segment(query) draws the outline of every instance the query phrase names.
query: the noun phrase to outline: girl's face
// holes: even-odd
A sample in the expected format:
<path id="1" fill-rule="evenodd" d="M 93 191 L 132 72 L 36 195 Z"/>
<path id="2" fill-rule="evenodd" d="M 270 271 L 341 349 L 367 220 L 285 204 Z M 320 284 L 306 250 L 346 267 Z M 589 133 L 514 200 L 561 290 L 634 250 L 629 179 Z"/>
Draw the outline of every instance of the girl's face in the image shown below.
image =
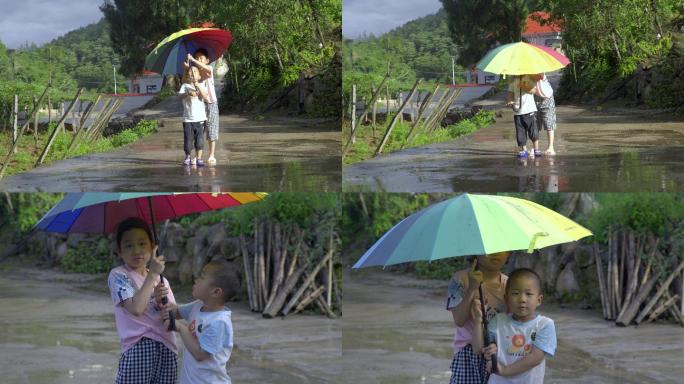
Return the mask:
<path id="1" fill-rule="evenodd" d="M 145 268 L 152 255 L 153 245 L 147 234 L 143 229 L 138 228 L 134 228 L 123 233 L 119 247 L 119 254 L 123 260 L 131 269 L 138 270 Z"/>
<path id="2" fill-rule="evenodd" d="M 478 256 L 478 267 L 482 269 L 486 269 L 496 271 L 500 271 L 503 266 L 505 265 L 510 254 L 509 252 L 501 252 L 497 253 L 491 254 L 484 256 Z"/>

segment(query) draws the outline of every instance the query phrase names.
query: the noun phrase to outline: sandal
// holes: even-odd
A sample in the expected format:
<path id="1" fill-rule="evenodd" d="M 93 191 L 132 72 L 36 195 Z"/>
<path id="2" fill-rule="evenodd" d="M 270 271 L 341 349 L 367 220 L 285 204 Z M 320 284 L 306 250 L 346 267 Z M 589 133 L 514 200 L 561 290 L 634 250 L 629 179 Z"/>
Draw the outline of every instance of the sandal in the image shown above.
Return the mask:
<path id="1" fill-rule="evenodd" d="M 540 150 L 536 149 L 534 151 L 534 156 L 536 157 L 540 157 L 542 156 L 542 152 Z"/>
<path id="2" fill-rule="evenodd" d="M 191 159 L 190 157 L 186 157 L 184 161 L 183 160 L 183 165 L 185 166 L 189 166 L 191 163 Z"/>
<path id="3" fill-rule="evenodd" d="M 214 156 L 208 158 L 207 163 L 210 165 L 214 165 L 216 164 L 216 160 Z"/>
<path id="4" fill-rule="evenodd" d="M 201 159 L 197 159 L 197 162 L 196 163 L 198 167 L 201 167 L 205 165 L 204 161 Z"/>
<path id="5" fill-rule="evenodd" d="M 519 157 L 517 158 L 527 158 L 529 155 L 528 151 L 524 150 L 522 151 L 520 151 L 517 156 Z"/>

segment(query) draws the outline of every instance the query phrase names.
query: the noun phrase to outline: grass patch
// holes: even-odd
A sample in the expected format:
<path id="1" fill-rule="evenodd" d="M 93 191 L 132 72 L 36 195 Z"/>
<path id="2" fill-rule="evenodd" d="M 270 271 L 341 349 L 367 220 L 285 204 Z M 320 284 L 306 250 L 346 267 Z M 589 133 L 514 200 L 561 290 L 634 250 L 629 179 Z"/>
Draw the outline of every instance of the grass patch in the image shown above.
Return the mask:
<path id="1" fill-rule="evenodd" d="M 56 136 L 44 164 L 48 164 L 55 161 L 96 153 L 105 152 L 131 143 L 156 131 L 157 124 L 156 120 L 141 120 L 135 127 L 127 129 L 115 135 L 100 138 L 92 142 L 80 141 L 72 151 L 68 151 L 74 135 L 70 132 L 60 132 Z M 50 133 L 55 129 L 54 122 L 47 131 L 39 134 L 37 138 L 32 135 L 23 135 L 19 140 L 18 153 L 13 156 L 5 173 L 7 176 L 23 172 L 34 168 L 49 138 Z M 0 135 L 0 159 L 4 159 L 12 146 L 11 132 Z"/>
<path id="2" fill-rule="evenodd" d="M 415 147 L 457 139 L 462 136 L 467 135 L 490 125 L 494 122 L 494 111 L 480 110 L 473 118 L 463 120 L 457 123 L 444 127 L 440 127 L 429 133 L 424 130 L 421 123 L 415 128 L 410 142 L 405 144 L 405 139 L 410 129 L 410 122 L 397 122 L 382 152 L 389 153 L 405 148 Z M 375 137 L 371 126 L 359 126 L 356 136 L 356 143 L 351 146 L 343 158 L 343 164 L 348 165 L 372 158 L 391 119 L 387 119 L 387 123 L 377 126 Z M 346 121 L 343 125 L 343 142 L 347 143 L 350 133 L 350 122 Z"/>

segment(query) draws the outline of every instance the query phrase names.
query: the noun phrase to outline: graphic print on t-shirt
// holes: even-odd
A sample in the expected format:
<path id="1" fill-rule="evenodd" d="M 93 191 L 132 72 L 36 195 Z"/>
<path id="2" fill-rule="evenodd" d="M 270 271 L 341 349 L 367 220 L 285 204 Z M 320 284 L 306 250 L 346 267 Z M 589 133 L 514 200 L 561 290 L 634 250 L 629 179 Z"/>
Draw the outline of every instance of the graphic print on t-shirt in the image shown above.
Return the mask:
<path id="1" fill-rule="evenodd" d="M 512 336 L 506 336 L 510 345 L 507 351 L 508 354 L 512 356 L 518 356 L 523 357 L 530 353 L 532 347 L 532 343 L 526 343 L 525 334 L 516 334 Z"/>

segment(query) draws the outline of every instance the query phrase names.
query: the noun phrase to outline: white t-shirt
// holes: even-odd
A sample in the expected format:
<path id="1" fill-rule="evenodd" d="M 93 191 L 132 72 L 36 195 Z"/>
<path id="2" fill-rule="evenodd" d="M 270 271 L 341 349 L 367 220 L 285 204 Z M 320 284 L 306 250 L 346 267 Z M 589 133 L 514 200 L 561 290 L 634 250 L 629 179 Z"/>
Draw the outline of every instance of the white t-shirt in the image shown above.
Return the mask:
<path id="1" fill-rule="evenodd" d="M 195 97 L 182 97 L 183 107 L 183 114 L 184 122 L 197 122 L 206 121 L 207 119 L 204 102 L 199 99 L 196 95 Z M 196 90 L 192 84 L 183 83 L 180 88 L 178 95 L 182 96 Z"/>
<path id="2" fill-rule="evenodd" d="M 505 365 L 512 364 L 530 353 L 532 346 L 542 351 L 547 355 L 552 357 L 555 353 L 557 344 L 554 321 L 550 318 L 540 315 L 529 321 L 522 323 L 513 319 L 512 315 L 499 313 L 495 316 L 488 326 L 490 332 L 497 342 L 497 361 Z M 499 384 L 503 383 L 520 384 L 540 384 L 544 383 L 545 365 L 545 359 L 539 364 L 528 371 L 514 376 L 504 377 L 494 374 L 490 376 L 489 383 Z"/>
<path id="3" fill-rule="evenodd" d="M 516 77 L 509 85 L 508 91 L 513 93 L 513 102 L 516 104 L 520 103 L 520 107 L 518 111 L 514 111 L 514 115 L 519 115 L 528 114 L 532 112 L 536 112 L 537 110 L 534 98 L 534 94 L 528 93 L 520 90 L 519 84 L 521 80 L 529 85 L 535 86 L 535 82 L 528 76 L 526 75 L 521 77 Z"/>
<path id="4" fill-rule="evenodd" d="M 198 339 L 201 349 L 212 355 L 209 359 L 202 361 L 197 361 L 187 349 L 183 346 L 183 355 L 180 373 L 180 384 L 199 383 L 213 384 L 218 383 L 230 384 L 231 380 L 227 372 L 226 365 L 230 357 L 233 346 L 233 332 L 231 318 L 231 312 L 226 306 L 222 311 L 202 312 L 203 301 L 197 300 L 188 304 L 179 306 L 178 310 L 182 318 L 188 320 L 188 330 Z"/>

